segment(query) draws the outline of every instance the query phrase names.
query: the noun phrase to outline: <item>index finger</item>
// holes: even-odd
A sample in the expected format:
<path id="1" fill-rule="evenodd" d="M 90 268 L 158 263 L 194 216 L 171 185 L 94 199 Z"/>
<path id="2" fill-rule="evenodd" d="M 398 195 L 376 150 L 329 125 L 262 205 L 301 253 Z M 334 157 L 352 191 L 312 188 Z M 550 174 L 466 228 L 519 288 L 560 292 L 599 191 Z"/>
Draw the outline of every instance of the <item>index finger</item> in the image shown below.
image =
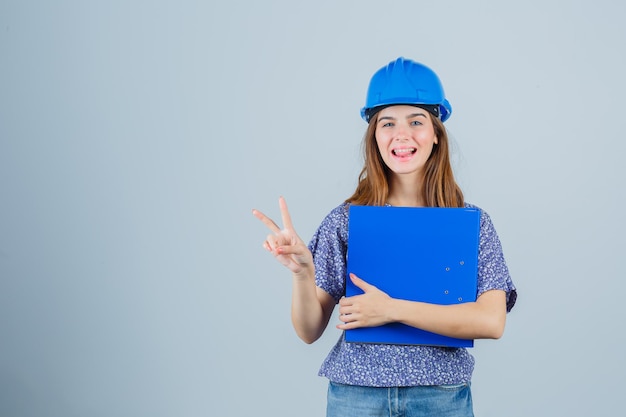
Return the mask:
<path id="1" fill-rule="evenodd" d="M 252 214 L 264 223 L 272 232 L 277 233 L 275 234 L 280 233 L 281 230 L 279 226 L 271 219 L 263 213 L 258 210 L 254 209 L 253 208 Z"/>
<path id="2" fill-rule="evenodd" d="M 279 204 L 282 218 L 283 224 L 285 228 L 293 231 L 294 229 L 285 199 L 281 196 L 279 199 Z"/>

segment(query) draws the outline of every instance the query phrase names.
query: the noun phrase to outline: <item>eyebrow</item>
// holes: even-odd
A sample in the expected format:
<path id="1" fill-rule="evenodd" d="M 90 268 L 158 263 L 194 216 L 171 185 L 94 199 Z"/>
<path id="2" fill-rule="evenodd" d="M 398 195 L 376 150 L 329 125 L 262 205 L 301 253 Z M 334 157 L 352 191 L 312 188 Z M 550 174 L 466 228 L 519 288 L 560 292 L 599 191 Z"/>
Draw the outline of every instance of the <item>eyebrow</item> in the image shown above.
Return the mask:
<path id="1" fill-rule="evenodd" d="M 406 119 L 409 119 L 420 116 L 425 117 L 427 116 L 423 113 L 413 113 L 406 116 Z M 384 120 L 396 120 L 396 118 L 391 116 L 383 116 L 378 119 L 379 121 Z"/>

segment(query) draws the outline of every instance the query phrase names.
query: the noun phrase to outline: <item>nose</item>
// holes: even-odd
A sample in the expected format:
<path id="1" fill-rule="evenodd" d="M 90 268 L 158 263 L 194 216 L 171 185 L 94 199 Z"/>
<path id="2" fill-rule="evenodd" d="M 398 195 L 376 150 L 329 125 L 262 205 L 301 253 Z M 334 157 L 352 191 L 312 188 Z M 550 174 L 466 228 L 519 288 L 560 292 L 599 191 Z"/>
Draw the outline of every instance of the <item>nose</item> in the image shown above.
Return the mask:
<path id="1" fill-rule="evenodd" d="M 403 125 L 397 125 L 394 137 L 394 141 L 404 141 L 408 140 L 409 136 L 408 128 Z"/>

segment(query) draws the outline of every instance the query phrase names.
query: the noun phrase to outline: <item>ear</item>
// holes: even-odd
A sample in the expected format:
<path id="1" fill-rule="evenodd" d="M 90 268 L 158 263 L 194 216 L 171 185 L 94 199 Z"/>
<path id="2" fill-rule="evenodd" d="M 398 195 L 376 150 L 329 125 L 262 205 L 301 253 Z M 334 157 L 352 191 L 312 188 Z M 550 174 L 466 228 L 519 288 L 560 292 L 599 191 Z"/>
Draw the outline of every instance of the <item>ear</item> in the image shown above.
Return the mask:
<path id="1" fill-rule="evenodd" d="M 434 140 L 434 144 L 438 144 L 438 138 L 435 134 Z"/>

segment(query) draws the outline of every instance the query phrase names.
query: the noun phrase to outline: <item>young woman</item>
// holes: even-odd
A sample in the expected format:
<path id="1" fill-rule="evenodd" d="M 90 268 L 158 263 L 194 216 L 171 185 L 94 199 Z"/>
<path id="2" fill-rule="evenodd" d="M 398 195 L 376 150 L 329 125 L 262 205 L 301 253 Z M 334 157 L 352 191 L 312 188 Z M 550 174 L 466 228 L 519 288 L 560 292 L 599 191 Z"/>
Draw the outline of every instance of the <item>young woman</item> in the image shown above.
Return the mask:
<path id="1" fill-rule="evenodd" d="M 327 215 L 307 246 L 295 231 L 284 198 L 279 199 L 283 228 L 258 210 L 252 212 L 272 231 L 263 246 L 293 273 L 292 322 L 299 337 L 309 344 L 319 338 L 327 326 L 335 306 L 339 305 L 339 329 L 345 330 L 397 322 L 446 336 L 465 339 L 498 339 L 503 334 L 506 314 L 514 305 L 517 294 L 504 259 L 500 242 L 488 214 L 481 210 L 476 301 L 453 305 L 440 305 L 395 299 L 351 273 L 351 281 L 364 292 L 360 295 L 345 298 L 348 210 L 349 204 L 421 207 L 477 207 L 466 203 L 454 179 L 449 157 L 447 132 L 442 123 L 451 115 L 451 108 L 438 77 L 430 68 L 408 59 L 398 58 L 375 73 L 370 82 L 365 106 L 360 113 L 369 124 L 364 138 L 365 162 L 355 193 Z M 475 361 L 465 348 L 408 345 L 347 343 L 342 336 L 321 366 L 320 375 L 329 378 L 327 417 L 374 416 L 473 416 L 470 382 Z"/>

